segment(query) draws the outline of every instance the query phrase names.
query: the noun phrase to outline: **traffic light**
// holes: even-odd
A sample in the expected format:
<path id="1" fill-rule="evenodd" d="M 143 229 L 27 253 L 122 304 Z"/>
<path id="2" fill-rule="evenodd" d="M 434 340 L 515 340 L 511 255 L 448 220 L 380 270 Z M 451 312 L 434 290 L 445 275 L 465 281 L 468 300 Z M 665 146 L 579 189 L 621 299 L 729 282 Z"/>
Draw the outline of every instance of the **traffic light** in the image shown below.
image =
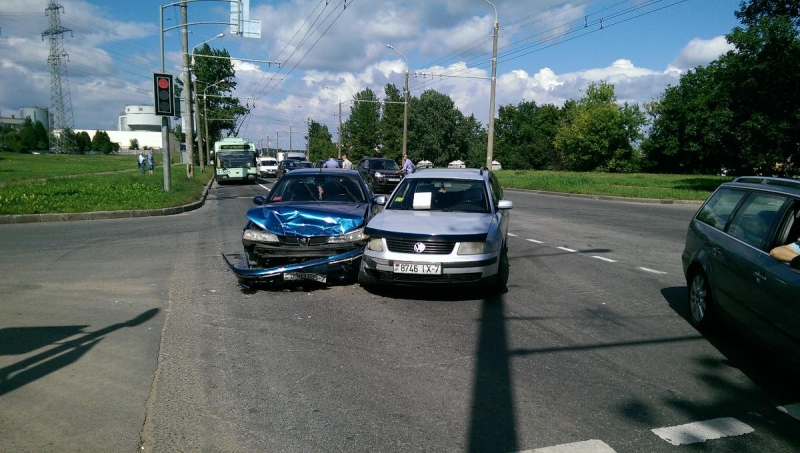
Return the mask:
<path id="1" fill-rule="evenodd" d="M 174 97 L 173 76 L 170 74 L 154 73 L 154 86 L 155 114 L 162 116 L 175 116 Z"/>

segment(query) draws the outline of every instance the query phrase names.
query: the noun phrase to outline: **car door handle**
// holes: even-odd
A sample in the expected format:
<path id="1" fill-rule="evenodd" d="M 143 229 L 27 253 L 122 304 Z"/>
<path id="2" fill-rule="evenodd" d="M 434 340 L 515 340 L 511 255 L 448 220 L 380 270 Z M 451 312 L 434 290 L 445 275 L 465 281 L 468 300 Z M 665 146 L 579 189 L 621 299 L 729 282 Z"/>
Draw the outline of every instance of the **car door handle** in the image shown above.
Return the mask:
<path id="1" fill-rule="evenodd" d="M 721 247 L 717 246 L 713 246 L 712 245 L 711 250 L 714 255 L 718 255 L 722 254 L 722 251 Z"/>
<path id="2" fill-rule="evenodd" d="M 753 274 L 757 283 L 762 284 L 766 281 L 766 277 L 763 271 L 757 271 L 753 273 Z"/>

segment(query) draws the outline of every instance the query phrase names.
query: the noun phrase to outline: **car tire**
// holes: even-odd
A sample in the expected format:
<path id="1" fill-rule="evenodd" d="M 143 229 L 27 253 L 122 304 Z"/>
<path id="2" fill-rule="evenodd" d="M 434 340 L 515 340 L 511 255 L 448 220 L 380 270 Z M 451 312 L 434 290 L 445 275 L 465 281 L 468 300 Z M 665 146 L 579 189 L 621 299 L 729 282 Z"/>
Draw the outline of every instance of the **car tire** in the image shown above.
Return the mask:
<path id="1" fill-rule="evenodd" d="M 359 268 L 357 277 L 357 281 L 361 287 L 369 287 L 370 285 L 370 280 L 369 278 L 364 271 L 363 265 L 360 265 Z"/>
<path id="2" fill-rule="evenodd" d="M 689 322 L 701 331 L 710 330 L 714 322 L 714 307 L 708 279 L 705 273 L 701 271 L 697 271 L 692 274 L 688 287 L 688 296 Z"/>
<path id="3" fill-rule="evenodd" d="M 495 289 L 499 292 L 503 292 L 506 288 L 509 276 L 509 270 L 510 266 L 508 256 L 508 249 L 506 245 L 504 245 L 499 257 L 498 271 L 496 277 L 495 285 Z"/>

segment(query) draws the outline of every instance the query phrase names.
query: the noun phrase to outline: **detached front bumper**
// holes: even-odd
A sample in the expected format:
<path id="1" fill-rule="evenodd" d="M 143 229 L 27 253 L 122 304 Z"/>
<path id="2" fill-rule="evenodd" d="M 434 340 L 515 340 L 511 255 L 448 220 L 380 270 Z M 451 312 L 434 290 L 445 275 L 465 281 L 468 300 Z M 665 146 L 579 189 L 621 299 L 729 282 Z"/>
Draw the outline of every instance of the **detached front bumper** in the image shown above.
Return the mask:
<path id="1" fill-rule="evenodd" d="M 276 283 L 301 280 L 316 281 L 322 283 L 328 283 L 345 280 L 349 277 L 355 277 L 364 249 L 360 247 L 335 255 L 319 259 L 315 259 L 304 262 L 269 268 L 252 268 L 248 267 L 243 253 L 221 255 L 232 271 L 241 281 L 252 283 Z M 232 263 L 230 258 L 238 257 L 239 265 Z"/>

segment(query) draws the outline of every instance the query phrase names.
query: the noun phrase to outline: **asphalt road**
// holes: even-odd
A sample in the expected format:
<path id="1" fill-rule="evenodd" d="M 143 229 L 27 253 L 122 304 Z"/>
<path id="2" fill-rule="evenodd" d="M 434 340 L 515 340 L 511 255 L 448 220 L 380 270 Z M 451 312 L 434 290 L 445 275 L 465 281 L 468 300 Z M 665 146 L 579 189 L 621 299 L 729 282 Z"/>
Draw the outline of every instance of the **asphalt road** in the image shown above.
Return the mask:
<path id="1" fill-rule="evenodd" d="M 219 254 L 239 251 L 243 215 L 261 186 L 213 186 L 202 209 L 174 216 L 0 226 L 0 451 L 489 451 L 508 452 L 550 448 L 550 452 L 798 451 L 800 444 L 799 422 L 777 408 L 800 402 L 795 379 L 750 344 L 733 335 L 702 336 L 684 320 L 686 297 L 680 262 L 686 225 L 697 206 L 624 203 L 507 191 L 514 204 L 510 243 L 511 273 L 507 293 L 497 296 L 465 291 L 366 291 L 355 284 L 242 291 Z M 718 439 L 676 446 L 677 426 L 707 422 L 681 430 L 705 433 L 714 420 Z"/>

